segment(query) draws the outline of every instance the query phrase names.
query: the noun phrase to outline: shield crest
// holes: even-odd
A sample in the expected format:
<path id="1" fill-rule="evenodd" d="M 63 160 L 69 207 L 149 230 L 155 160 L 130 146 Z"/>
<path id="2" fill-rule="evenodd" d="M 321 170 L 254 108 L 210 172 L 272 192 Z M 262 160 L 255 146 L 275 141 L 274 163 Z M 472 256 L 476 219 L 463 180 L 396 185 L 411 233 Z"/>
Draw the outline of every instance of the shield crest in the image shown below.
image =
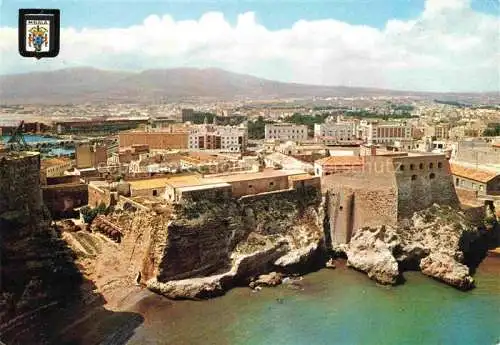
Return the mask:
<path id="1" fill-rule="evenodd" d="M 48 57 L 56 57 L 59 52 L 59 46 L 60 26 L 59 15 L 60 11 L 56 9 L 19 9 L 19 51 L 22 57 L 34 57 L 38 59 Z"/>
<path id="2" fill-rule="evenodd" d="M 28 30 L 28 40 L 27 40 L 29 48 L 33 47 L 36 52 L 41 52 L 43 48 L 48 48 L 49 32 L 49 28 L 43 25 L 38 25 Z M 49 25 L 47 20 L 47 25 Z"/>
<path id="3" fill-rule="evenodd" d="M 27 51 L 42 52 L 49 51 L 50 22 L 49 20 L 28 20 L 26 23 L 26 32 L 27 36 L 26 39 Z"/>

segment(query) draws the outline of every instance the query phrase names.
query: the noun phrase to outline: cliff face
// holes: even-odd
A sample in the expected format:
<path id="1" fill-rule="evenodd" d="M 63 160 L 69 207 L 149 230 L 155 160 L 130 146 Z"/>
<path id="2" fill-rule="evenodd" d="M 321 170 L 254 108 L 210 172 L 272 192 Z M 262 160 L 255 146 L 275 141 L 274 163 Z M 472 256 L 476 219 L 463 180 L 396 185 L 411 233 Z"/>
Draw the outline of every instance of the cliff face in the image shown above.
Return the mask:
<path id="1" fill-rule="evenodd" d="M 164 281 L 202 275 L 209 273 L 227 271 L 238 258 L 270 248 L 279 243 L 285 244 L 289 250 L 295 250 L 318 242 L 323 237 L 322 220 L 318 213 L 322 197 L 312 189 L 306 189 L 263 195 L 246 197 L 238 201 L 189 203 L 179 206 L 177 210 L 178 219 L 170 224 L 168 234 L 168 242 L 158 280 Z M 184 266 L 171 265 L 177 261 L 183 262 Z"/>
<path id="2" fill-rule="evenodd" d="M 170 297 L 196 297 L 210 295 L 212 290 L 225 290 L 231 285 L 247 282 L 251 277 L 272 270 L 286 270 L 291 267 L 296 268 L 313 264 L 323 246 L 323 216 L 321 195 L 315 189 L 301 189 L 235 199 L 224 199 L 213 201 L 190 201 L 177 205 L 168 212 L 159 215 L 143 211 L 132 213 L 118 211 L 106 218 L 122 227 L 124 236 L 120 245 L 125 258 L 129 257 L 127 264 L 130 277 L 140 275 L 140 281 L 147 283 L 153 290 L 161 292 Z M 275 261 L 286 254 L 291 256 L 275 264 Z M 206 276 L 215 276 L 215 282 Z M 206 293 L 199 291 L 205 289 Z"/>
<path id="3" fill-rule="evenodd" d="M 39 181 L 39 154 L 24 153 L 4 159 L 0 158 L 0 331 L 0 339 L 12 344 L 43 343 L 48 332 L 45 323 L 50 315 L 76 297 L 81 280 L 81 276 L 73 262 L 72 253 L 51 226 L 48 215 L 43 206 Z"/>

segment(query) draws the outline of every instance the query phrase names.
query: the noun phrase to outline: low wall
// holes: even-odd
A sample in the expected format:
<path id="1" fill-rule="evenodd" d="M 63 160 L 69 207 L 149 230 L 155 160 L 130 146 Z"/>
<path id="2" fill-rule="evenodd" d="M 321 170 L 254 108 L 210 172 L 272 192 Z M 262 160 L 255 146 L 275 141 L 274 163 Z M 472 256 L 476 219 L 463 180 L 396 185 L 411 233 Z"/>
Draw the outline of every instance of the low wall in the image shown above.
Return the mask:
<path id="1" fill-rule="evenodd" d="M 89 183 L 88 188 L 88 205 L 91 207 L 97 207 L 100 203 L 104 203 L 107 206 L 111 205 L 116 203 L 116 200 L 114 196 L 116 193 L 112 193 L 107 189 L 102 189 Z"/>
<path id="2" fill-rule="evenodd" d="M 121 208 L 123 208 L 126 203 L 127 205 L 127 203 L 139 210 L 147 211 L 151 210 L 149 208 L 131 199 L 120 195 L 117 200 L 117 201 L 116 205 Z"/>
<path id="3" fill-rule="evenodd" d="M 74 183 L 79 183 L 80 181 L 80 177 L 76 175 L 66 175 L 68 176 L 48 177 L 46 179 L 46 184 L 49 185 L 65 184 Z"/>

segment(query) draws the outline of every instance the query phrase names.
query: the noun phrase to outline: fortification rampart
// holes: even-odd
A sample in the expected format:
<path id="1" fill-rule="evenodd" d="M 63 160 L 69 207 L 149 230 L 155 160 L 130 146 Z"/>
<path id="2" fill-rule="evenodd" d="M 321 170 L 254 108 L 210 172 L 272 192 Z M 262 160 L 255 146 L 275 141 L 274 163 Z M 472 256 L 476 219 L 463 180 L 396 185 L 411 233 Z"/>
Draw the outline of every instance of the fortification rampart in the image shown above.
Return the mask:
<path id="1" fill-rule="evenodd" d="M 47 343 L 44 337 L 49 331 L 45 326 L 48 318 L 61 302 L 73 300 L 81 277 L 65 245 L 50 226 L 50 220 L 43 204 L 40 183 L 40 159 L 38 153 L 21 152 L 0 157 L 0 312 L 0 337 L 8 343 L 17 344 Z"/>
<path id="2" fill-rule="evenodd" d="M 330 227 L 330 236 L 334 245 L 339 244 L 348 243 L 355 230 L 367 226 L 376 226 L 386 224 L 388 225 L 397 223 L 398 216 L 397 205 L 397 192 L 395 183 L 389 179 L 373 180 L 359 179 L 351 177 L 335 177 L 336 184 L 332 184 L 327 190 L 328 198 L 327 196 L 328 204 L 327 209 Z"/>
<path id="3" fill-rule="evenodd" d="M 374 227 L 382 225 L 393 225 L 402 219 L 412 216 L 416 212 L 429 207 L 435 203 L 442 205 L 458 206 L 458 200 L 453 183 L 448 162 L 444 155 L 416 155 L 411 156 L 397 155 L 390 157 L 380 156 L 366 157 L 364 170 L 360 172 L 348 172 L 322 178 L 322 189 L 324 193 L 329 193 L 329 218 L 333 245 L 349 242 L 352 235 L 357 229 L 367 226 Z"/>
<path id="4" fill-rule="evenodd" d="M 433 155 L 431 156 L 403 157 L 394 158 L 395 174 L 398 196 L 398 218 L 410 217 L 413 213 L 429 207 L 434 204 L 457 206 L 458 200 L 453 183 L 448 160 L 442 155 Z"/>
<path id="5" fill-rule="evenodd" d="M 11 211 L 36 212 L 41 210 L 43 206 L 42 195 L 40 188 L 40 157 L 38 153 L 25 152 L 16 155 L 0 157 L 0 214 Z"/>

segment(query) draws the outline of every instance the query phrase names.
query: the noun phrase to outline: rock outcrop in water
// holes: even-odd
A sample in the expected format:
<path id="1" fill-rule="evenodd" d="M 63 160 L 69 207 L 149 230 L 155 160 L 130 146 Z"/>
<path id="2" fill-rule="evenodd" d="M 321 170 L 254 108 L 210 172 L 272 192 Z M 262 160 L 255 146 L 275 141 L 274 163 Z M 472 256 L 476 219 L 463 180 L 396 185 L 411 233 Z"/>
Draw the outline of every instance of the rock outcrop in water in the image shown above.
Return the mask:
<path id="1" fill-rule="evenodd" d="M 448 255 L 441 253 L 431 253 L 431 254 L 423 258 L 420 263 L 421 272 L 427 275 L 463 290 L 468 290 L 474 286 L 474 280 L 470 275 L 469 268 Z"/>
<path id="2" fill-rule="evenodd" d="M 382 284 L 395 284 L 399 276 L 398 264 L 393 255 L 394 250 L 399 244 L 398 238 L 393 229 L 382 226 L 378 228 L 366 228 L 359 231 L 354 235 L 346 251 L 348 265 L 366 273 L 371 278 Z"/>
<path id="3" fill-rule="evenodd" d="M 383 284 L 396 284 L 403 270 L 420 270 L 425 274 L 460 289 L 467 290 L 475 285 L 469 268 L 466 264 L 466 257 L 484 257 L 488 247 L 477 243 L 483 243 L 481 239 L 498 230 L 498 224 L 488 230 L 482 225 L 473 223 L 470 218 L 460 211 L 448 206 L 434 205 L 430 208 L 414 213 L 412 218 L 401 221 L 397 227 L 380 227 L 359 229 L 345 249 L 349 265 L 368 274 L 369 277 Z"/>

